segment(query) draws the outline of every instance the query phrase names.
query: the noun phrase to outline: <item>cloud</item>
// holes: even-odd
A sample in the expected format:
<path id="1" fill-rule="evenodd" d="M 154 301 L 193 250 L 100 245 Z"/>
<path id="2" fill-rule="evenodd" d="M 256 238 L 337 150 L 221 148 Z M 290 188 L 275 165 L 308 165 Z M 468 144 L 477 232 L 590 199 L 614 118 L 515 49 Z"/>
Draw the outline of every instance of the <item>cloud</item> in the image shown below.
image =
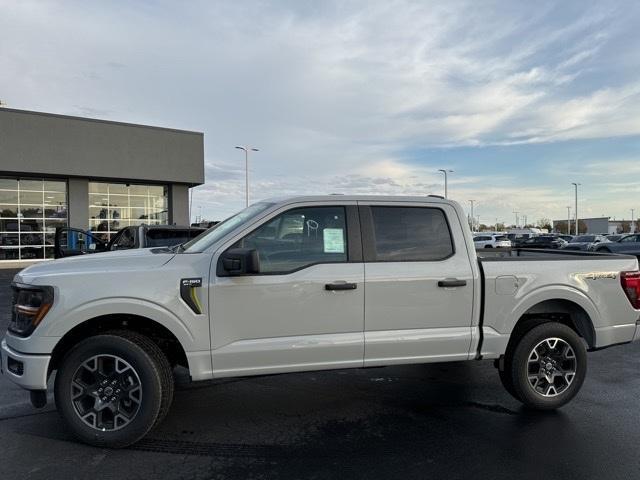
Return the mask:
<path id="1" fill-rule="evenodd" d="M 450 180 L 452 195 L 461 200 L 476 198 L 494 215 L 508 217 L 517 204 L 530 206 L 535 217 L 561 215 L 567 194 L 542 174 L 550 165 L 543 160 L 526 160 L 538 164 L 538 174 L 524 173 L 524 156 L 502 162 L 506 172 L 485 171 L 494 164 L 482 152 L 500 153 L 504 148 L 640 135 L 640 92 L 637 26 L 640 10 L 634 2 L 620 2 L 613 6 L 600 2 L 523 3 L 463 0 L 434 2 L 393 1 L 261 2 L 111 2 L 89 5 L 84 2 L 0 1 L 0 97 L 12 107 L 105 117 L 109 119 L 205 131 L 207 185 L 197 188 L 193 198 L 209 216 L 217 218 L 243 206 L 244 178 L 243 157 L 233 146 L 250 142 L 261 150 L 250 158 L 253 199 L 282 194 L 343 192 L 405 194 L 442 193 L 442 178 L 434 171 L 447 165 L 457 170 Z M 540 187 L 519 188 L 532 180 Z"/>

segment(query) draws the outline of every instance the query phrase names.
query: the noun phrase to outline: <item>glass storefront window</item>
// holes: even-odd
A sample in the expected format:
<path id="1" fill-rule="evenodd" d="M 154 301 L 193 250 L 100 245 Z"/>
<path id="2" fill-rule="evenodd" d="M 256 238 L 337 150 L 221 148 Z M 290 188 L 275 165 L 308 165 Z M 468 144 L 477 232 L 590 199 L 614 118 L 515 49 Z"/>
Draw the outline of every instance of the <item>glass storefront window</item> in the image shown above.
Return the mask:
<path id="1" fill-rule="evenodd" d="M 134 225 L 147 224 L 151 225 L 168 223 L 168 190 L 166 186 L 116 183 L 89 182 L 89 223 L 91 231 L 100 233 L 103 240 L 107 241 L 121 228 Z"/>
<path id="2" fill-rule="evenodd" d="M 67 182 L 51 179 L 36 179 L 0 178 L 0 260 L 39 260 L 53 257 L 53 236 L 56 227 L 67 227 L 68 221 Z"/>

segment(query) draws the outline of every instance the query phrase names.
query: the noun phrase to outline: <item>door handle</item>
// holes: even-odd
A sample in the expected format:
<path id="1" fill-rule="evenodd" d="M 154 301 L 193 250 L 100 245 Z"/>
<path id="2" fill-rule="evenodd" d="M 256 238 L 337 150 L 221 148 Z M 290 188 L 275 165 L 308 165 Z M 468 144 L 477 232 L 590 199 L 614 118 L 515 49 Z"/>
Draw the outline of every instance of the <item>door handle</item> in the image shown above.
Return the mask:
<path id="1" fill-rule="evenodd" d="M 453 278 L 454 279 L 446 279 L 438 281 L 438 287 L 444 287 L 442 288 L 451 287 L 460 287 L 468 285 L 466 280 L 461 280 Z"/>
<path id="2" fill-rule="evenodd" d="M 325 290 L 331 291 L 350 290 L 355 290 L 357 287 L 357 283 L 340 282 L 337 282 L 333 283 L 325 284 Z"/>

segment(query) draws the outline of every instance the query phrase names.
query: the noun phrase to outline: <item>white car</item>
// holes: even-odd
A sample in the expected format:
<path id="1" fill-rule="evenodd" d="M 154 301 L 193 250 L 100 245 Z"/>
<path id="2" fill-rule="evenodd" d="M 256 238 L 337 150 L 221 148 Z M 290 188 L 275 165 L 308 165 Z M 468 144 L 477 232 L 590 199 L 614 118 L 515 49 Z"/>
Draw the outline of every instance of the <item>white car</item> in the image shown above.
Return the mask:
<path id="1" fill-rule="evenodd" d="M 587 371 L 587 352 L 640 339 L 640 274 L 637 257 L 583 252 L 511 251 L 509 256 L 477 256 L 463 209 L 456 202 L 430 197 L 310 196 L 267 200 L 258 202 L 183 245 L 118 251 L 70 257 L 28 267 L 15 275 L 12 317 L 1 347 L 2 368 L 7 378 L 31 392 L 31 401 L 37 408 L 45 405 L 48 379 L 55 372 L 55 404 L 70 432 L 82 441 L 104 447 L 123 447 L 138 441 L 160 423 L 170 408 L 174 390 L 173 366 L 186 366 L 192 381 L 292 372 L 454 361 L 494 360 L 505 389 L 528 407 L 545 410 L 558 408 L 571 400 L 580 390 Z M 597 401 L 609 401 L 605 390 Z"/>
<path id="2" fill-rule="evenodd" d="M 474 244 L 476 249 L 481 248 L 509 248 L 513 245 L 506 235 L 494 235 L 496 234 L 486 235 L 480 234 L 473 237 Z"/>

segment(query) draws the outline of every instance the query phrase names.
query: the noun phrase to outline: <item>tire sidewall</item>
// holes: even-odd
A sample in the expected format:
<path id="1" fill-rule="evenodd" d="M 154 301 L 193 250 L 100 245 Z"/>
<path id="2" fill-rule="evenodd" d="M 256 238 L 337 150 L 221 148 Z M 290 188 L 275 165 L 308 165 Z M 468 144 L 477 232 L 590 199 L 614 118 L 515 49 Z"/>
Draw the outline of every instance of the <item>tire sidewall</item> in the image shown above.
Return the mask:
<path id="1" fill-rule="evenodd" d="M 577 333 L 566 325 L 550 322 L 535 327 L 522 337 L 514 351 L 511 367 L 511 376 L 513 381 L 514 389 L 523 403 L 532 408 L 544 410 L 550 410 L 558 408 L 569 402 L 579 391 L 584 381 L 587 370 L 587 358 L 585 345 Z M 545 397 L 536 392 L 530 384 L 527 377 L 528 359 L 531 352 L 535 346 L 542 341 L 552 337 L 561 338 L 572 347 L 576 356 L 576 373 L 570 386 L 562 393 L 553 397 Z"/>
<path id="2" fill-rule="evenodd" d="M 161 397 L 161 381 L 158 370 L 151 357 L 141 348 L 130 340 L 113 335 L 100 335 L 83 340 L 67 354 L 57 372 L 54 389 L 57 409 L 72 431 L 80 440 L 93 445 L 100 446 L 121 447 L 133 443 L 143 437 L 153 426 L 160 411 Z M 93 356 L 102 354 L 116 355 L 129 363 L 138 374 L 142 388 L 142 402 L 134 419 L 127 425 L 115 431 L 100 431 L 85 424 L 76 412 L 71 399 L 70 385 L 75 372 L 82 363 Z"/>

